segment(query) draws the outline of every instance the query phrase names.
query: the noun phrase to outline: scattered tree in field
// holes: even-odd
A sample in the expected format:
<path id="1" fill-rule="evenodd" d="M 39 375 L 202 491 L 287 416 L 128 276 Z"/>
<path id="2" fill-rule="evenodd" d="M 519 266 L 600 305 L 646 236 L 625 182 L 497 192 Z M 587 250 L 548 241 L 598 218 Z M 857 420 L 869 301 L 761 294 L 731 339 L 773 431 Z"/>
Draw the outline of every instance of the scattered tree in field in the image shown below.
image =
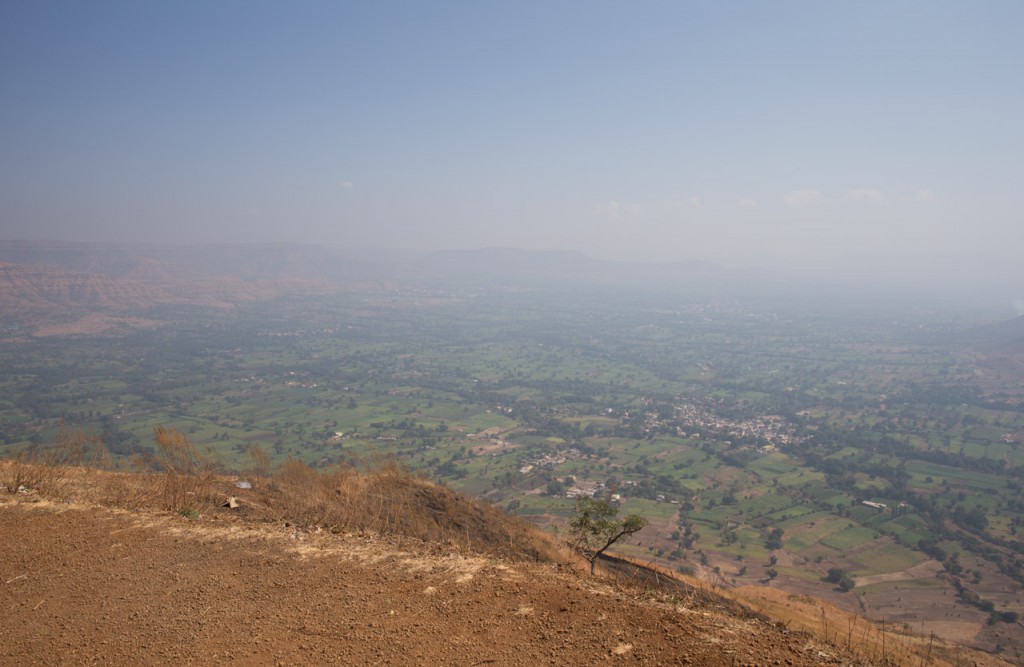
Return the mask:
<path id="1" fill-rule="evenodd" d="M 588 498 L 577 498 L 576 515 L 570 524 L 570 532 L 572 539 L 572 547 L 590 563 L 591 574 L 594 574 L 596 562 L 600 555 L 617 542 L 634 534 L 647 525 L 647 520 L 639 515 L 632 514 L 623 519 L 618 517 L 618 507 L 608 501 Z"/>
<path id="2" fill-rule="evenodd" d="M 994 612 L 990 619 L 990 623 L 992 623 L 992 619 L 1010 624 L 1018 623 L 1020 617 L 1019 613 L 1014 611 L 1002 611 L 1000 612 Z"/>
<path id="3" fill-rule="evenodd" d="M 831 567 L 824 578 L 826 582 L 838 584 L 840 580 L 845 574 L 844 570 L 840 568 L 836 567 Z"/>
<path id="4" fill-rule="evenodd" d="M 847 592 L 851 590 L 855 587 L 855 583 L 851 577 L 843 570 L 837 567 L 831 567 L 824 578 L 824 581 L 835 584 L 842 591 Z"/>

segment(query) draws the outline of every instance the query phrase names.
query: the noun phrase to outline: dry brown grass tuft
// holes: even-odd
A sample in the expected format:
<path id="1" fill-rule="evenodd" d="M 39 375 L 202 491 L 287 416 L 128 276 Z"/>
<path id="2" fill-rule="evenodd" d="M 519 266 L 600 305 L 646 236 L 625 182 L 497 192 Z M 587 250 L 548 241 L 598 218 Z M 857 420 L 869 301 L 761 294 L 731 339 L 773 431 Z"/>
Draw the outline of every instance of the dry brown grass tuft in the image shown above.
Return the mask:
<path id="1" fill-rule="evenodd" d="M 260 445 L 256 444 L 249 445 L 248 452 L 252 464 L 250 468 L 246 473 L 252 484 L 259 486 L 266 482 L 271 475 L 272 467 L 270 457 Z"/>
<path id="2" fill-rule="evenodd" d="M 337 532 L 365 531 L 401 535 L 426 541 L 452 545 L 478 553 L 541 560 L 553 560 L 554 548 L 546 537 L 531 525 L 484 503 L 429 482 L 393 463 L 386 463 L 365 473 L 346 466 L 327 472 L 318 472 L 293 458 L 284 463 L 260 494 L 263 502 L 278 513 L 277 518 L 307 527 L 318 526 Z"/>
<path id="3" fill-rule="evenodd" d="M 698 607 L 709 604 L 720 609 L 729 608 L 731 613 L 740 618 L 750 614 L 768 620 L 791 631 L 804 632 L 826 645 L 832 645 L 859 656 L 868 664 L 890 667 L 954 667 L 962 665 L 1006 665 L 1001 659 L 944 640 L 933 634 L 914 634 L 900 625 L 867 619 L 860 615 L 846 612 L 831 604 L 808 596 L 789 593 L 780 589 L 756 586 L 725 589 L 713 583 L 658 567 L 652 563 L 613 555 L 603 561 L 604 574 L 619 586 L 656 593 L 653 598 L 687 607 Z"/>
<path id="4" fill-rule="evenodd" d="M 54 499 L 66 497 L 66 486 L 74 485 L 76 498 L 108 506 L 129 509 L 152 508 L 175 511 L 195 519 L 221 505 L 230 496 L 239 497 L 245 509 L 238 513 L 254 520 L 283 521 L 299 527 L 322 528 L 337 533 L 364 532 L 404 536 L 480 554 L 510 558 L 552 561 L 560 559 L 557 549 L 547 536 L 530 524 L 485 503 L 430 482 L 389 461 L 363 471 L 349 466 L 320 472 L 295 459 L 288 459 L 277 471 L 271 472 L 268 458 L 259 448 L 252 448 L 251 490 L 238 489 L 230 479 L 220 475 L 212 457 L 193 446 L 184 435 L 173 429 L 158 427 L 155 431 L 156 455 L 139 462 L 144 472 L 131 474 L 108 472 L 96 474 L 95 467 L 103 463 L 101 442 L 78 435 L 60 438 L 53 446 L 25 452 L 20 458 L 0 466 L 0 477 L 9 491 L 29 490 Z M 89 484 L 77 484 L 83 476 L 93 476 Z"/>
<path id="5" fill-rule="evenodd" d="M 3 468 L 2 484 L 8 493 L 38 492 L 54 498 L 64 498 L 68 487 L 71 471 L 86 468 L 95 468 L 106 464 L 109 459 L 109 454 L 98 437 L 87 435 L 79 431 L 69 431 L 62 425 L 56 441 L 48 445 L 30 447 L 22 451 Z"/>
<path id="6" fill-rule="evenodd" d="M 1005 664 L 993 657 L 992 662 L 980 662 L 978 657 L 992 657 L 970 651 L 971 660 L 961 659 L 960 653 L 966 653 L 965 649 L 933 635 L 912 634 L 901 626 L 881 621 L 871 621 L 857 614 L 848 613 L 826 602 L 803 595 L 791 594 L 779 589 L 753 586 L 745 586 L 730 592 L 731 596 L 758 612 L 766 615 L 789 629 L 807 632 L 822 640 L 861 656 L 873 664 L 912 667 L 923 665 L 938 667 L 966 664 Z"/>
<path id="7" fill-rule="evenodd" d="M 212 505 L 215 501 L 213 493 L 213 484 L 216 478 L 216 467 L 209 456 L 204 455 L 189 442 L 185 436 L 176 430 L 157 426 L 154 433 L 157 449 L 156 457 L 151 462 L 151 466 L 158 474 L 158 491 L 161 504 L 165 509 L 198 512 Z"/>

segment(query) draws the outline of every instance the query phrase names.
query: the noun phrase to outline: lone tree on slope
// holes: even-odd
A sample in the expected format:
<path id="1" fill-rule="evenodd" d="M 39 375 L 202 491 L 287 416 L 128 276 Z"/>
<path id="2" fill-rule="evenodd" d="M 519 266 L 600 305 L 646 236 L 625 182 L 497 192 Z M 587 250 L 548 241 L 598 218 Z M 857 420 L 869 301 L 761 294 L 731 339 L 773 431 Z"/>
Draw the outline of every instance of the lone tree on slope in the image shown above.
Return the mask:
<path id="1" fill-rule="evenodd" d="M 617 542 L 634 534 L 647 525 L 647 519 L 633 513 L 622 520 L 618 516 L 618 507 L 607 501 L 588 498 L 577 498 L 576 515 L 570 524 L 572 540 L 572 547 L 590 563 L 591 575 L 594 574 L 596 562 L 600 555 Z"/>

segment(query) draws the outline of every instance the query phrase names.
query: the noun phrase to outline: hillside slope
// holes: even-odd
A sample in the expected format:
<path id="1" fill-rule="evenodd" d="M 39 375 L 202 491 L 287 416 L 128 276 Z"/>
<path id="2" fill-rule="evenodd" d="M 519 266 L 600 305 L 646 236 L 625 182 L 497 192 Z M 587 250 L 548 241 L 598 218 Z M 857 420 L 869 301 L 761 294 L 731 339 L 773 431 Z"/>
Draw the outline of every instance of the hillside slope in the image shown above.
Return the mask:
<path id="1" fill-rule="evenodd" d="M 562 573 L 554 565 L 515 563 L 463 554 L 440 545 L 399 538 L 307 532 L 281 525 L 268 526 L 217 516 L 194 520 L 168 513 L 130 512 L 64 504 L 16 502 L 4 497 L 0 510 L 5 539 L 0 542 L 0 664 L 162 663 L 233 664 L 522 664 L 584 664 L 607 661 L 637 664 L 853 664 L 852 658 L 801 633 L 786 633 L 755 617 L 741 618 L 710 609 L 650 602 L 595 581 Z"/>
<path id="2" fill-rule="evenodd" d="M 103 463 L 105 456 L 92 440 L 72 436 L 0 464 L 0 664 L 220 664 L 571 665 L 603 662 L 657 665 L 1006 665 L 1001 659 L 940 640 L 876 626 L 817 601 L 771 589 L 755 589 L 742 596 L 618 556 L 605 560 L 599 577 L 588 576 L 582 562 L 524 520 L 390 464 L 363 471 L 346 466 L 320 472 L 291 459 L 271 473 L 256 455 L 247 479 L 221 476 L 177 430 L 157 429 L 159 451 L 146 472 L 107 472 L 82 463 Z"/>
<path id="3" fill-rule="evenodd" d="M 364 474 L 349 470 L 324 475 L 295 464 L 242 490 L 232 479 L 185 471 L 180 456 L 163 460 L 164 473 L 118 474 L 54 463 L 0 462 L 0 664 L 408 664 L 497 665 L 580 664 L 607 661 L 636 664 L 763 665 L 874 664 L 806 633 L 790 631 L 717 595 L 676 584 L 668 594 L 584 575 L 557 555 L 548 539 L 524 523 L 472 499 L 391 468 Z M 237 507 L 221 506 L 230 493 Z"/>

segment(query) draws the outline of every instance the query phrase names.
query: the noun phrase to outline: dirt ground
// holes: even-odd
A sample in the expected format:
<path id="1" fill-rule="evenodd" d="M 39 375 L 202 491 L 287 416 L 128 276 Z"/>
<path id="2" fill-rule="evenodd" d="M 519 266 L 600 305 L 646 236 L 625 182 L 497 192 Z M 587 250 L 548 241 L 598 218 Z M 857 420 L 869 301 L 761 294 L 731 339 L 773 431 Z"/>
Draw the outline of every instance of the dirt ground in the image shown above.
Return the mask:
<path id="1" fill-rule="evenodd" d="M 631 664 L 664 665 L 868 665 L 834 646 L 750 616 L 738 616 L 708 604 L 658 600 L 546 564 L 509 562 L 458 553 L 445 546 L 399 538 L 307 532 L 282 524 L 244 522 L 222 509 L 196 519 L 165 512 L 116 510 L 8 496 L 0 499 L 0 664 L 229 664 L 532 665 Z"/>

